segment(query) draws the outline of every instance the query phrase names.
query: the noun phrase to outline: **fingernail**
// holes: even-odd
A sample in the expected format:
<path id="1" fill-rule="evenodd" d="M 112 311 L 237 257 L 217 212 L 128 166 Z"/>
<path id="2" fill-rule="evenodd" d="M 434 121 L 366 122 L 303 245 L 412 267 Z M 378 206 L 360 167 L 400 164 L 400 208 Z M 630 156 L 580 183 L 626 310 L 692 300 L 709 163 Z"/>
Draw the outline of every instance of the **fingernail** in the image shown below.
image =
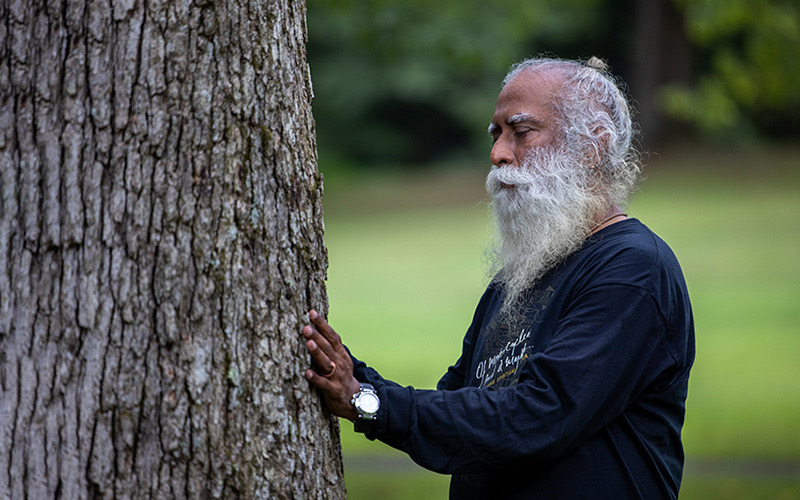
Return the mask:
<path id="1" fill-rule="evenodd" d="M 310 310 L 309 315 L 310 319 L 316 319 L 318 315 L 317 311 L 313 310 Z"/>

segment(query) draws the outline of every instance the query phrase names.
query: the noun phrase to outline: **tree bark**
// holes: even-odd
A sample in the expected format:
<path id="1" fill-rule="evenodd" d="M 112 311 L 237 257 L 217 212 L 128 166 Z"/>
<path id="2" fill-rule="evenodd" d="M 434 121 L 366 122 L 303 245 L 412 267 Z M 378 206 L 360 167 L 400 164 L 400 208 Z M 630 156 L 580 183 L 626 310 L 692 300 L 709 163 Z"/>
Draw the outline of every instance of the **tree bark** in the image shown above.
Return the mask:
<path id="1" fill-rule="evenodd" d="M 321 211 L 322 180 L 316 168 L 316 150 L 310 104 L 312 93 L 305 53 L 305 4 L 290 0 L 4 0 L 0 7 L 0 494 L 0 498 L 343 498 L 344 490 L 338 427 L 301 375 L 308 362 L 299 333 L 310 307 L 326 310 L 324 282 L 327 265 Z"/>

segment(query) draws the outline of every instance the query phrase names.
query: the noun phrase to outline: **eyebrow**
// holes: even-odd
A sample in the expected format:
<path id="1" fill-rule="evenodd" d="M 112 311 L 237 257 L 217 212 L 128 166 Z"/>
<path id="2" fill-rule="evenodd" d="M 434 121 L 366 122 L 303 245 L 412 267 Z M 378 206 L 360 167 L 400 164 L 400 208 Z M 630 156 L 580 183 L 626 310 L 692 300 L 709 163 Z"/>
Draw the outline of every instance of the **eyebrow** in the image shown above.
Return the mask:
<path id="1" fill-rule="evenodd" d="M 506 124 L 512 126 L 518 124 L 522 122 L 532 122 L 535 124 L 541 124 L 541 122 L 529 114 L 521 113 L 510 117 L 506 120 Z"/>
<path id="2" fill-rule="evenodd" d="M 536 125 L 541 125 L 541 121 L 536 119 L 532 115 L 524 113 L 519 113 L 508 118 L 505 123 L 510 126 L 513 126 L 523 122 L 531 122 Z M 500 130 L 500 126 L 493 122 L 488 125 L 488 132 L 490 135 Z"/>

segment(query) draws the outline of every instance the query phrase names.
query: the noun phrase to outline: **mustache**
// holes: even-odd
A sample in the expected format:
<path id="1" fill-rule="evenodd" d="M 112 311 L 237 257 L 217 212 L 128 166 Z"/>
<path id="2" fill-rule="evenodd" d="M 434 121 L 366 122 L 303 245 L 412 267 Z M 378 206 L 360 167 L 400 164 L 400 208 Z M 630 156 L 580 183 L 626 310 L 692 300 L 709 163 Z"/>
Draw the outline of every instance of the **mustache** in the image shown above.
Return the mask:
<path id="1" fill-rule="evenodd" d="M 521 190 L 527 190 L 535 184 L 539 178 L 526 169 L 514 167 L 502 167 L 492 166 L 487 176 L 486 185 L 486 189 L 489 194 L 493 196 L 508 188 L 515 188 Z"/>
<path id="2" fill-rule="evenodd" d="M 558 198 L 563 191 L 575 186 L 576 172 L 556 167 L 544 169 L 538 168 L 530 168 L 530 166 L 514 167 L 505 166 L 501 167 L 492 166 L 486 180 L 486 191 L 491 197 L 501 196 L 515 191 L 527 198 L 533 198 L 543 201 Z"/>

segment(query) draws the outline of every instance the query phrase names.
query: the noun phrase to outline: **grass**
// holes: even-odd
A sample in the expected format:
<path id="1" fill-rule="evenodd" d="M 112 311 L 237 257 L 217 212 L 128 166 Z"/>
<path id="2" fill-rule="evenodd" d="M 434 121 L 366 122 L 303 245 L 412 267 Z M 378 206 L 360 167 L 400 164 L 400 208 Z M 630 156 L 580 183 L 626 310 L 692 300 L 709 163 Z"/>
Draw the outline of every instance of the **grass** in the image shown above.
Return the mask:
<path id="1" fill-rule="evenodd" d="M 683 266 L 694 307 L 697 337 L 697 358 L 690 383 L 684 439 L 688 459 L 800 462 L 800 258 L 800 151 L 793 149 L 723 153 L 693 149 L 649 158 L 648 179 L 633 200 L 629 212 L 649 225 L 671 245 Z M 408 175 L 387 172 L 378 177 L 337 179 L 332 172 L 326 178 L 326 241 L 330 256 L 329 284 L 330 320 L 353 352 L 393 380 L 420 388 L 433 387 L 441 374 L 459 356 L 461 340 L 485 283 L 483 250 L 490 234 L 481 169 L 466 168 Z M 403 455 L 354 434 L 346 424 L 342 434 L 349 498 L 446 498 L 447 478 L 407 465 L 394 472 L 347 465 L 372 457 L 410 463 Z M 800 476 L 742 478 L 738 472 L 712 476 L 693 474 L 688 466 L 681 498 L 715 499 L 800 498 Z"/>
<path id="2" fill-rule="evenodd" d="M 759 500 L 795 500 L 800 499 L 800 479 L 785 479 L 781 480 L 769 479 L 729 477 L 697 478 L 690 477 L 683 481 L 680 495 L 680 499 L 717 500 L 734 500 L 738 499 Z"/>

